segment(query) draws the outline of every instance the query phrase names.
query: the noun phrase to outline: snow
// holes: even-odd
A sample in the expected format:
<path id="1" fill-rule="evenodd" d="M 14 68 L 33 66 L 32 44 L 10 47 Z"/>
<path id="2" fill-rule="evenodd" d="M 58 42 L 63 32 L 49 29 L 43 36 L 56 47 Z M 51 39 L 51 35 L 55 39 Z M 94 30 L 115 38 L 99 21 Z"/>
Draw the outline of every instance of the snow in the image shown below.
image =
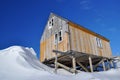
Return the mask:
<path id="1" fill-rule="evenodd" d="M 116 60 L 114 62 L 116 63 L 116 67 L 119 68 L 120 68 L 120 56 L 118 57 L 113 58 Z"/>
<path id="2" fill-rule="evenodd" d="M 16 46 L 12 46 L 3 50 L 0 50 L 0 80 L 120 80 L 120 70 L 119 68 L 115 69 L 112 69 L 108 71 L 100 72 L 89 73 L 85 72 L 81 72 L 75 75 L 76 74 L 72 74 L 67 71 L 66 71 L 63 69 L 59 69 L 57 75 L 55 72 L 54 74 L 54 69 L 51 68 L 39 62 L 40 61 L 36 58 L 36 54 L 34 50 L 34 49 L 26 47 Z M 120 63 L 119 61 L 116 63 Z"/>

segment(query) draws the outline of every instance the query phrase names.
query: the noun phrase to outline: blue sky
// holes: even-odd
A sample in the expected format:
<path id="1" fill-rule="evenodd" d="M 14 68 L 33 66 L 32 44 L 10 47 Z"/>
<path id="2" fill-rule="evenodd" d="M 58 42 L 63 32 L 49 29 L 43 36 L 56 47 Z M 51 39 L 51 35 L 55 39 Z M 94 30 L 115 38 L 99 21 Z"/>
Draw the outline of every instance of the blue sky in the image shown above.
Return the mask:
<path id="1" fill-rule="evenodd" d="M 52 12 L 56 14 L 66 18 L 74 22 L 82 25 L 89 29 L 102 35 L 106 37 L 111 40 L 111 46 L 114 57 L 116 55 L 120 55 L 120 31 L 120 4 L 119 6 L 120 0 L 0 0 L 0 49 L 3 49 L 10 46 L 16 45 L 32 47 L 34 48 L 36 52 L 38 57 L 39 57 L 39 51 L 40 39 L 46 23 L 50 12 Z"/>

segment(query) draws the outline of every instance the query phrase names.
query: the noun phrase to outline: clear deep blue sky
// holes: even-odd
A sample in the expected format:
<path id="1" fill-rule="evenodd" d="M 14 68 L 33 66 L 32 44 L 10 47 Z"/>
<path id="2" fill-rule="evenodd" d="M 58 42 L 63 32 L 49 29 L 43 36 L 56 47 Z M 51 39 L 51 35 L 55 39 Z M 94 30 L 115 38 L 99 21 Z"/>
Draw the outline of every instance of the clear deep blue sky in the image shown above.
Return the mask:
<path id="1" fill-rule="evenodd" d="M 38 57 L 39 57 L 39 49 L 40 39 L 46 23 L 50 12 L 52 12 L 61 16 L 67 18 L 72 21 L 82 25 L 87 28 L 104 36 L 110 39 L 111 43 L 112 51 L 114 56 L 116 55 L 120 55 L 120 10 L 120 0 L 0 0 L 0 49 L 3 49 L 10 46 L 17 45 L 24 46 L 33 47 L 36 52 Z"/>

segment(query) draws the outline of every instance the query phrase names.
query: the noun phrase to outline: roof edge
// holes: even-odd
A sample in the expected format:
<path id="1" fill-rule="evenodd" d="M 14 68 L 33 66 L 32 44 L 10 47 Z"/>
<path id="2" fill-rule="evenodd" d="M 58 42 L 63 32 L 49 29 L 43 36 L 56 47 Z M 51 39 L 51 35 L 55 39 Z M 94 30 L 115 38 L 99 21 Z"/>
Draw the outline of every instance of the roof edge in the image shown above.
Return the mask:
<path id="1" fill-rule="evenodd" d="M 98 37 L 107 41 L 110 42 L 110 40 L 103 36 L 87 28 L 75 23 L 71 21 L 68 22 L 69 25 L 73 25 L 78 28 L 82 29 L 82 30 L 87 32 L 93 35 L 98 36 Z"/>
<path id="2" fill-rule="evenodd" d="M 79 28 L 79 27 L 84 29 L 85 30 L 86 30 L 93 34 L 94 35 L 99 37 L 109 42 L 110 42 L 110 40 L 103 36 L 87 28 L 83 26 L 72 21 L 66 18 L 60 16 L 56 14 L 51 12 L 50 15 L 53 15 L 62 19 L 68 22 L 69 23 L 71 23 L 75 25 Z"/>

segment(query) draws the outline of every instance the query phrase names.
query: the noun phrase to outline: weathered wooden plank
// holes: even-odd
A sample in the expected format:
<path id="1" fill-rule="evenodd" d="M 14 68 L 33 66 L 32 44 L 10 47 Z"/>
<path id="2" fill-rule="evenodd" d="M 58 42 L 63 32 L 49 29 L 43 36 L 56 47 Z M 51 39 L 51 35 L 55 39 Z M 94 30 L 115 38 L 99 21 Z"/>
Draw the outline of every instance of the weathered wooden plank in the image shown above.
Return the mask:
<path id="1" fill-rule="evenodd" d="M 84 34 L 87 36 L 85 36 L 86 40 L 86 45 L 87 49 L 86 52 L 91 54 L 90 50 L 91 48 L 89 42 L 90 41 L 88 36 L 90 35 L 88 33 Z"/>
<path id="2" fill-rule="evenodd" d="M 57 61 L 57 65 L 65 69 L 70 72 L 74 73 L 78 72 L 72 68 L 70 68 L 58 62 Z"/>
<path id="3" fill-rule="evenodd" d="M 44 43 L 43 41 L 40 45 L 40 54 L 41 52 L 40 57 L 41 57 L 40 60 L 41 62 L 44 61 Z"/>
<path id="4" fill-rule="evenodd" d="M 80 30 L 80 40 L 81 46 L 80 44 L 81 52 L 85 52 L 84 44 L 83 41 L 84 41 L 83 38 L 83 31 Z"/>
<path id="5" fill-rule="evenodd" d="M 75 57 L 72 57 L 72 62 L 73 70 L 76 70 L 76 62 Z"/>
<path id="6" fill-rule="evenodd" d="M 80 51 L 80 48 L 79 37 L 78 29 L 75 29 L 76 41 L 76 47 L 77 49 L 75 50 Z"/>
<path id="7" fill-rule="evenodd" d="M 93 54 L 92 49 L 91 39 L 89 38 L 92 36 L 88 34 L 88 38 L 89 48 L 89 53 L 92 54 Z"/>
<path id="8" fill-rule="evenodd" d="M 83 66 L 80 62 L 77 62 L 78 66 L 79 64 L 81 68 L 82 67 L 86 72 L 89 72 L 87 68 Z"/>
<path id="9" fill-rule="evenodd" d="M 95 53 L 95 47 L 93 46 L 95 46 L 93 41 L 93 37 L 94 36 L 90 35 L 90 39 L 91 47 L 91 52 L 93 55 L 97 55 Z"/>
<path id="10" fill-rule="evenodd" d="M 106 71 L 106 69 L 104 61 L 102 61 L 103 70 Z"/>
<path id="11" fill-rule="evenodd" d="M 57 62 L 58 63 L 57 53 L 56 52 L 55 61 L 55 72 L 57 73 L 58 66 Z"/>
<path id="12" fill-rule="evenodd" d="M 107 68 L 110 69 L 110 64 L 108 60 L 107 61 Z"/>
<path id="13" fill-rule="evenodd" d="M 112 59 L 110 62 L 112 69 L 114 67 Z"/>
<path id="14" fill-rule="evenodd" d="M 83 51 L 84 52 L 86 53 L 86 45 L 85 47 L 86 43 L 85 34 L 86 33 L 82 31 L 82 36 L 81 34 L 82 38 L 82 40 L 83 46 L 82 44 L 83 48 L 82 47 Z"/>
<path id="15" fill-rule="evenodd" d="M 94 64 L 94 68 L 95 68 L 101 64 L 104 60 L 103 58 L 101 61 L 99 61 L 95 66 Z"/>
<path id="16" fill-rule="evenodd" d="M 79 52 L 82 52 L 82 48 L 81 45 L 82 47 L 81 38 L 81 30 L 78 30 L 78 44 Z"/>
<path id="17" fill-rule="evenodd" d="M 89 60 L 90 68 L 91 72 L 93 72 L 93 68 L 92 61 L 91 57 L 89 55 Z"/>

